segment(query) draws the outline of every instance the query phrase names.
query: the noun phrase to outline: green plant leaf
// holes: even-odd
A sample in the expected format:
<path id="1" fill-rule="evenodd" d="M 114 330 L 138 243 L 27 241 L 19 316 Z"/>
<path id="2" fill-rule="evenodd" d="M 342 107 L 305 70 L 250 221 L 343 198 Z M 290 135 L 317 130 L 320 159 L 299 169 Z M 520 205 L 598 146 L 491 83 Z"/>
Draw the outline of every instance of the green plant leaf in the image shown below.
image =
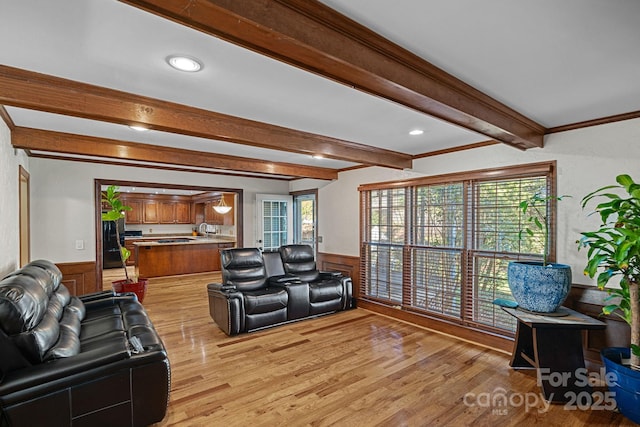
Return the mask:
<path id="1" fill-rule="evenodd" d="M 597 284 L 598 288 L 603 289 L 613 275 L 613 271 L 609 269 L 607 269 L 599 274 L 597 278 Z"/>
<path id="2" fill-rule="evenodd" d="M 129 258 L 131 254 L 131 251 L 125 247 L 124 246 L 120 248 L 120 249 L 122 260 L 125 264 Z"/>
<path id="3" fill-rule="evenodd" d="M 619 308 L 617 304 L 611 304 L 613 305 L 609 305 L 602 307 L 602 311 L 604 313 L 602 314 L 609 315 L 613 312 Z"/>
<path id="4" fill-rule="evenodd" d="M 120 213 L 112 210 L 102 213 L 102 220 L 105 221 L 116 221 L 121 218 Z"/>
<path id="5" fill-rule="evenodd" d="M 535 217 L 534 220 L 534 222 L 538 228 L 542 230 L 543 228 L 543 226 L 539 218 Z"/>
<path id="6" fill-rule="evenodd" d="M 621 174 L 623 175 L 619 175 L 616 177 L 616 181 L 628 191 L 629 189 L 634 183 L 633 179 L 628 175 L 626 174 Z"/>
<path id="7" fill-rule="evenodd" d="M 617 185 L 610 185 L 598 189 L 588 194 L 582 199 L 581 203 L 581 207 L 584 209 L 589 201 L 600 194 L 597 194 L 602 192 L 602 191 L 614 188 L 621 188 Z"/>
<path id="8" fill-rule="evenodd" d="M 526 200 L 519 202 L 519 208 L 523 211 L 521 212 L 526 213 L 527 207 L 528 209 L 529 202 Z"/>

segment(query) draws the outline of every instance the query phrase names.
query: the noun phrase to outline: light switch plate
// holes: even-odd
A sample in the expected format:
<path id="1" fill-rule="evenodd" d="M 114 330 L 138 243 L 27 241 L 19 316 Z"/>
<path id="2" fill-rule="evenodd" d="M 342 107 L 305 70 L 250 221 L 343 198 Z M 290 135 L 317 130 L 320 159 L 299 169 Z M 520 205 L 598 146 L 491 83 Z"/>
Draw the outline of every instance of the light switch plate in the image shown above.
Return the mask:
<path id="1" fill-rule="evenodd" d="M 84 248 L 84 241 L 82 240 L 75 240 L 75 249 L 78 250 L 83 250 Z"/>

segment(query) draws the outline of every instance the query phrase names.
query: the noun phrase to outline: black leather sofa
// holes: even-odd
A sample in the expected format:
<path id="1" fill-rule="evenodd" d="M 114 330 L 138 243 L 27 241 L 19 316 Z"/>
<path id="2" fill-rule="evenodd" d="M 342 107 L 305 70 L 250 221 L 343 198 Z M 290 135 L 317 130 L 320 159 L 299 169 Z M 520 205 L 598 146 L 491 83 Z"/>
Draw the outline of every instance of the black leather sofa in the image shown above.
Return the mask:
<path id="1" fill-rule="evenodd" d="M 54 263 L 38 259 L 0 281 L 0 426 L 145 426 L 162 420 L 166 413 L 170 387 L 170 366 L 164 346 L 146 313 L 134 294 L 117 295 L 110 292 L 103 292 L 79 297 L 71 296 L 67 288 L 61 283 L 62 275 Z"/>
<path id="2" fill-rule="evenodd" d="M 307 245 L 290 245 L 281 247 L 279 251 L 262 253 L 256 248 L 240 248 L 228 249 L 220 251 L 221 261 L 222 283 L 212 283 L 207 286 L 208 290 L 210 314 L 215 323 L 228 335 L 236 335 L 290 322 L 352 308 L 354 304 L 351 278 L 345 277 L 336 272 L 321 272 L 317 270 L 312 249 Z"/>

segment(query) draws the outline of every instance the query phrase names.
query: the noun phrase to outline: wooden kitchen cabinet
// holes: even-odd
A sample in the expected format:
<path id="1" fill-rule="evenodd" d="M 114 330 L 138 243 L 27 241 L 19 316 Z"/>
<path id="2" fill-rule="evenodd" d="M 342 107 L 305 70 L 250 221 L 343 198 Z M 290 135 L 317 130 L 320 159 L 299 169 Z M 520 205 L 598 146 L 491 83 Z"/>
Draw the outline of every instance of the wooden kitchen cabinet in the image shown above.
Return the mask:
<path id="1" fill-rule="evenodd" d="M 141 200 L 130 199 L 126 199 L 122 202 L 127 206 L 133 208 L 129 211 L 125 211 L 125 220 L 126 224 L 141 224 L 143 219 L 143 204 Z"/>
<path id="2" fill-rule="evenodd" d="M 204 203 L 204 221 L 208 224 L 214 224 L 214 217 L 217 213 L 213 210 L 213 203 L 212 201 L 208 201 Z"/>
<path id="3" fill-rule="evenodd" d="M 153 277 L 216 271 L 220 269 L 220 261 L 217 243 L 199 243 L 165 244 L 145 245 L 143 241 L 136 245 L 137 254 L 136 275 L 144 277 Z"/>
<path id="4" fill-rule="evenodd" d="M 169 224 L 175 223 L 175 203 L 171 202 L 159 202 L 159 223 L 164 224 Z"/>
<path id="5" fill-rule="evenodd" d="M 140 240 L 137 240 L 125 239 L 125 248 L 129 250 L 131 254 L 126 263 L 127 266 L 131 265 L 135 265 L 135 247 L 134 242 L 138 241 Z"/>
<path id="6" fill-rule="evenodd" d="M 175 202 L 175 223 L 182 224 L 192 224 L 191 205 L 193 205 L 189 202 Z"/>
<path id="7" fill-rule="evenodd" d="M 155 201 L 148 200 L 144 202 L 143 217 L 143 223 L 159 224 L 159 220 L 158 203 Z"/>
<path id="8" fill-rule="evenodd" d="M 163 224 L 191 224 L 191 209 L 190 207 L 191 203 L 187 202 L 159 202 L 159 222 Z"/>

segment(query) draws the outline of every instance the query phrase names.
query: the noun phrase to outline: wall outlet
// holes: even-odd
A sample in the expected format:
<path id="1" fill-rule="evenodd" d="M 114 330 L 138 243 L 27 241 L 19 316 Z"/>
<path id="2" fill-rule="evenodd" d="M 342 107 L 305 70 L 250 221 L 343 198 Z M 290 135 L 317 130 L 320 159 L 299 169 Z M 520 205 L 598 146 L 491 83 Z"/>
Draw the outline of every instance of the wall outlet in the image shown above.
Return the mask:
<path id="1" fill-rule="evenodd" d="M 153 233 L 152 232 L 152 228 L 149 228 L 149 234 Z"/>
<path id="2" fill-rule="evenodd" d="M 318 243 L 322 243 L 323 242 L 323 238 L 322 236 L 318 236 Z"/>
<path id="3" fill-rule="evenodd" d="M 82 240 L 75 240 L 75 249 L 78 250 L 83 250 L 84 248 L 84 241 Z"/>

